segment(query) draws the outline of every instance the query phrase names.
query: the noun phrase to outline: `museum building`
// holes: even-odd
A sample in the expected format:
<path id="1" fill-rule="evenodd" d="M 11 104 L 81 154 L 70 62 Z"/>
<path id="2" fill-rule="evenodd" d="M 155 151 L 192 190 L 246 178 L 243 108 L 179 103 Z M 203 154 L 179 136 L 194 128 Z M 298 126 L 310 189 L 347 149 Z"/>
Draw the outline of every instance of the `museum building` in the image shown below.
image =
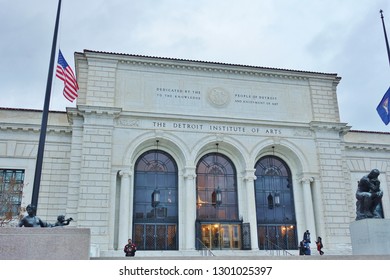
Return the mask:
<path id="1" fill-rule="evenodd" d="M 355 193 L 359 179 L 375 168 L 380 170 L 380 181 L 383 192 L 382 211 L 385 218 L 390 217 L 390 197 L 387 183 L 390 179 L 390 133 L 352 130 L 348 123 L 341 123 L 337 99 L 337 87 L 341 78 L 336 74 L 134 55 L 85 50 L 75 53 L 75 68 L 80 89 L 76 107 L 68 107 L 66 112 L 50 111 L 48 124 L 39 197 L 38 216 L 45 220 L 54 222 L 60 213 L 75 220 L 69 225 L 91 229 L 91 256 L 123 256 L 123 247 L 131 237 L 138 247 L 137 256 L 196 256 L 205 249 L 217 256 L 266 255 L 276 250 L 296 255 L 305 230 L 310 230 L 313 250 L 316 237 L 321 235 L 326 254 L 351 255 L 350 223 L 356 219 Z M 24 207 L 31 202 L 42 110 L 0 108 L 0 193 L 15 184 L 23 185 L 23 190 L 14 195 L 14 216 L 19 206 Z"/>

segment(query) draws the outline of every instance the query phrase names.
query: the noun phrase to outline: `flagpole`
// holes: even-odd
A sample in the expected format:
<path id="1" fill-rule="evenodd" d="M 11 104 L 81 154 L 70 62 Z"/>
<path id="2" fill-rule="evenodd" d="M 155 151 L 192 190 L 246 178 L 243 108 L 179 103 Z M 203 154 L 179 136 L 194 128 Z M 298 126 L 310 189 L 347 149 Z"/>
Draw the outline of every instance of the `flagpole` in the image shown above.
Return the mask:
<path id="1" fill-rule="evenodd" d="M 384 21 L 383 10 L 380 10 L 380 11 L 382 22 L 384 33 L 385 39 L 387 50 L 388 57 L 389 63 L 390 66 L 390 50 L 387 36 L 386 31 L 385 25 Z"/>
<path id="2" fill-rule="evenodd" d="M 51 91 L 54 69 L 54 65 L 55 59 L 58 30 L 60 16 L 61 4 L 61 0 L 59 0 L 53 38 L 51 54 L 48 74 L 44 104 L 40 133 L 36 163 L 32 196 L 31 204 L 36 206 L 38 209 L 38 200 L 42 169 L 43 158 L 44 150 L 46 135 L 48 119 Z"/>

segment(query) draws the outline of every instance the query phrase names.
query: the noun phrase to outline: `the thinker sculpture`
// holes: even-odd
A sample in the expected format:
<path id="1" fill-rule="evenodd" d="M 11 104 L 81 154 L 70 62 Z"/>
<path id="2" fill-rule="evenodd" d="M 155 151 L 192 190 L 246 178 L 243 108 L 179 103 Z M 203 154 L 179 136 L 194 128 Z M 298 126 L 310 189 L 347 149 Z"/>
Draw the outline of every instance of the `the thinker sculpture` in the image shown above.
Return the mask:
<path id="1" fill-rule="evenodd" d="M 380 173 L 378 169 L 374 169 L 367 175 L 362 177 L 358 183 L 358 187 L 356 193 L 356 200 L 357 198 L 356 207 L 356 220 L 359 220 L 369 218 L 383 218 L 381 211 L 381 201 L 384 193 L 380 189 L 380 181 L 377 179 Z"/>

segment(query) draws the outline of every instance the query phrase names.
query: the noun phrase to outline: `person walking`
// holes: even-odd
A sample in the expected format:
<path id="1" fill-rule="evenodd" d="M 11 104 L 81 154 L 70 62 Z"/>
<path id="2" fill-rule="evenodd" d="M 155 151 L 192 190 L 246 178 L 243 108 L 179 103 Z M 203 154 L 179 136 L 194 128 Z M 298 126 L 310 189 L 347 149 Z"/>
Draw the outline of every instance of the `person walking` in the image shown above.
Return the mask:
<path id="1" fill-rule="evenodd" d="M 316 243 L 317 247 L 317 250 L 321 256 L 322 255 L 325 253 L 322 251 L 323 246 L 322 239 L 322 238 L 318 236 Z"/>

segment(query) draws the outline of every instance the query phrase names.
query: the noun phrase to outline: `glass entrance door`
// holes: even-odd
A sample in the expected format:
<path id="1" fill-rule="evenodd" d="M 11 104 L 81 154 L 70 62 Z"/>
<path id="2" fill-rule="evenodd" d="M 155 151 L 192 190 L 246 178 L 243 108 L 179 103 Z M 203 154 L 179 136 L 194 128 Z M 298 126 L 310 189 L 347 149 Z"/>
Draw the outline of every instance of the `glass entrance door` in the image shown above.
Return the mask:
<path id="1" fill-rule="evenodd" d="M 213 224 L 201 224 L 201 241 L 207 248 L 212 249 L 219 249 L 217 250 L 226 249 L 241 249 L 241 224 L 225 224 L 215 223 Z"/>
<path id="2" fill-rule="evenodd" d="M 205 155 L 199 160 L 196 171 L 196 180 L 197 199 L 196 206 L 197 210 L 196 229 L 196 245 L 198 249 L 204 249 L 204 246 L 210 249 L 242 249 L 241 240 L 241 232 L 242 222 L 239 218 L 238 211 L 237 180 L 236 170 L 231 160 L 223 154 L 218 153 L 210 153 Z M 217 143 L 216 148 L 219 148 Z"/>

